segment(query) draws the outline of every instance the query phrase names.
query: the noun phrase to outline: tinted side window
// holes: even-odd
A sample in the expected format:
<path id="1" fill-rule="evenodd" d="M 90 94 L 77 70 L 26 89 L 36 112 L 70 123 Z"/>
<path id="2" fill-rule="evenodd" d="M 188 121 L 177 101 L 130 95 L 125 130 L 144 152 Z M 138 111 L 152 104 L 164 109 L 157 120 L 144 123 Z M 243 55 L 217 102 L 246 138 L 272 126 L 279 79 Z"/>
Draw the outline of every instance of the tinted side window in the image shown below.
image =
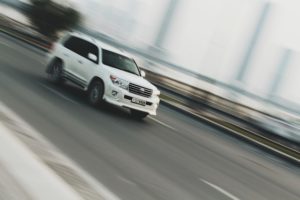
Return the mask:
<path id="1" fill-rule="evenodd" d="M 99 59 L 99 50 L 97 46 L 89 42 L 79 38 L 72 36 L 65 42 L 64 46 L 72 51 L 85 58 L 91 60 L 87 57 L 89 53 L 94 54 L 97 58 L 97 60 L 96 61 L 90 60 L 93 62 L 97 64 Z"/>
<path id="2" fill-rule="evenodd" d="M 87 41 L 83 40 L 82 41 L 82 45 L 81 43 L 82 48 L 82 50 L 81 48 L 82 53 L 81 55 L 87 59 L 89 59 L 88 56 L 89 52 L 90 53 L 96 56 L 97 58 L 97 60 L 96 61 L 90 60 L 93 62 L 97 64 L 98 64 L 99 58 L 99 50 L 97 46 Z"/>
<path id="3" fill-rule="evenodd" d="M 79 53 L 80 49 L 79 51 L 80 47 L 80 43 L 79 39 L 73 36 L 71 36 L 66 42 L 65 40 L 64 46 L 70 50 L 76 53 Z"/>

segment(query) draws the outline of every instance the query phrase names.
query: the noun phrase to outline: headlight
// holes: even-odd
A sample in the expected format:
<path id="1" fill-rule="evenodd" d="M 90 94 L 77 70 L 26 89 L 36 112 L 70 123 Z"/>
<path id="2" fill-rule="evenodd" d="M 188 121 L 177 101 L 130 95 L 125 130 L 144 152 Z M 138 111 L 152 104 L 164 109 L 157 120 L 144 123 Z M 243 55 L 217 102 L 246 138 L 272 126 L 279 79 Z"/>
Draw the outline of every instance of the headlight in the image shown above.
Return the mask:
<path id="1" fill-rule="evenodd" d="M 158 96 L 162 93 L 158 90 L 154 90 L 153 93 L 154 95 Z"/>
<path id="2" fill-rule="evenodd" d="M 113 84 L 119 86 L 119 87 L 124 89 L 127 90 L 128 90 L 129 84 L 129 82 L 125 80 L 124 80 L 112 75 L 110 75 L 110 78 Z"/>

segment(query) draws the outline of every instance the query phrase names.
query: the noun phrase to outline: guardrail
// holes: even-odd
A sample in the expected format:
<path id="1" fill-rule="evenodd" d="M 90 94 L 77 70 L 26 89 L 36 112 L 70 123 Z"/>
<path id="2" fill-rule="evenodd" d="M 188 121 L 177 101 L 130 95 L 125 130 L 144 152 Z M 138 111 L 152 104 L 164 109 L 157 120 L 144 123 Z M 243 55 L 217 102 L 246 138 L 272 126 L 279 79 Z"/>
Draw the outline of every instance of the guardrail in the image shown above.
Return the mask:
<path id="1" fill-rule="evenodd" d="M 152 72 L 148 70 L 148 77 L 152 82 L 160 87 L 164 91 L 162 95 L 162 101 L 166 104 L 208 123 L 216 127 L 247 140 L 286 158 L 295 162 L 300 163 L 300 150 L 299 143 L 287 140 L 279 136 L 275 136 L 271 134 L 262 134 L 265 130 L 261 131 L 253 124 L 249 123 L 248 112 L 254 112 L 261 113 L 255 109 L 239 104 L 207 91 L 182 83 L 168 77 Z M 0 31 L 36 47 L 44 51 L 48 51 L 52 41 L 42 36 L 31 28 L 11 19 L 0 16 Z M 207 108 L 212 109 L 214 112 L 204 112 L 201 109 L 205 109 Z M 203 105 L 202 106 L 199 112 L 199 105 Z M 214 113 L 216 110 L 220 114 Z"/>
<path id="2" fill-rule="evenodd" d="M 238 109 L 231 109 L 233 108 L 237 108 L 239 105 L 220 97 L 206 91 L 201 90 L 179 82 L 177 81 L 149 71 L 147 71 L 148 78 L 163 91 L 161 97 L 162 103 L 188 115 L 204 122 L 230 134 L 260 147 L 283 158 L 287 159 L 295 164 L 300 164 L 300 147 L 298 142 L 288 140 L 277 135 L 268 132 L 255 124 L 249 123 L 247 115 Z M 221 113 L 221 116 L 208 111 L 212 109 Z M 228 116 L 233 119 L 235 120 L 228 119 Z M 252 108 L 246 108 L 254 111 Z M 227 103 L 220 103 L 224 101 Z M 226 108 L 230 103 L 231 105 Z M 236 110 L 236 112 L 232 111 Z"/>
<path id="3" fill-rule="evenodd" d="M 187 114 L 192 117 L 214 126 L 214 127 L 226 132 L 230 134 L 253 144 L 270 152 L 290 161 L 291 161 L 295 164 L 300 165 L 300 151 L 296 149 L 286 145 L 282 144 L 279 142 L 266 137 L 258 133 L 242 127 L 233 123 L 231 123 L 221 118 L 215 117 L 193 109 L 186 106 L 171 99 L 167 98 L 168 99 L 161 99 L 164 103 L 178 110 Z"/>
<path id="4" fill-rule="evenodd" d="M 3 32 L 25 42 L 29 44 L 33 44 L 40 49 L 44 51 L 48 51 L 51 46 L 52 41 L 45 37 L 40 34 L 31 27 L 29 27 L 17 21 L 7 17 L 3 15 L 0 15 L 0 28 L 1 32 Z"/>

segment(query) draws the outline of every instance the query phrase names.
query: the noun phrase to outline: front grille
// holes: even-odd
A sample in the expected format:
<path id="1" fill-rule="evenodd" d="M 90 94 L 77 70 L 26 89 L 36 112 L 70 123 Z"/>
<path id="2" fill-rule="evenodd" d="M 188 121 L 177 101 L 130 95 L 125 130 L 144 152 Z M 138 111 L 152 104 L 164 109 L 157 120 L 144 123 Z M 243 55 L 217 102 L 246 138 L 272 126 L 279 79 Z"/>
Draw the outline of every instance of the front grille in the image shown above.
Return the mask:
<path id="1" fill-rule="evenodd" d="M 153 92 L 152 89 L 149 89 L 135 84 L 131 83 L 129 85 L 129 92 L 140 96 L 147 97 L 147 98 L 151 97 Z"/>

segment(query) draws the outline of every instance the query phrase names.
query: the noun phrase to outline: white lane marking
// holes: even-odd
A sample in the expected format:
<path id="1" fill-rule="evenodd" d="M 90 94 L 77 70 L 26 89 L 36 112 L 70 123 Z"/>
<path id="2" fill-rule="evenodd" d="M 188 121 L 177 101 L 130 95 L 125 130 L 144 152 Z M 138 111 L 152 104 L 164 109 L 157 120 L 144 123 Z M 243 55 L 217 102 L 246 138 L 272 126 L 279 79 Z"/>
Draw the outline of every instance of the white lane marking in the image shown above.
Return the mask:
<path id="1" fill-rule="evenodd" d="M 80 104 L 75 101 L 66 96 L 54 89 L 43 84 L 39 84 L 39 85 L 55 94 L 66 100 L 75 104 L 79 105 Z"/>
<path id="2" fill-rule="evenodd" d="M 233 200 L 241 200 L 235 196 L 227 191 L 216 185 L 212 183 L 210 183 L 210 182 L 200 178 L 201 181 L 215 189 L 228 197 Z"/>
<path id="3" fill-rule="evenodd" d="M 7 47 L 11 46 L 7 43 L 3 41 L 0 41 L 0 45 L 1 44 L 5 46 L 9 46 Z"/>
<path id="4" fill-rule="evenodd" d="M 136 185 L 133 181 L 128 180 L 128 179 L 123 177 L 119 175 L 117 177 L 121 180 L 127 183 L 128 184 L 137 186 Z"/>
<path id="5" fill-rule="evenodd" d="M 162 125 L 163 126 L 164 126 L 170 129 L 175 130 L 175 128 L 159 120 L 155 118 L 150 116 L 149 118 L 154 121 Z"/>

